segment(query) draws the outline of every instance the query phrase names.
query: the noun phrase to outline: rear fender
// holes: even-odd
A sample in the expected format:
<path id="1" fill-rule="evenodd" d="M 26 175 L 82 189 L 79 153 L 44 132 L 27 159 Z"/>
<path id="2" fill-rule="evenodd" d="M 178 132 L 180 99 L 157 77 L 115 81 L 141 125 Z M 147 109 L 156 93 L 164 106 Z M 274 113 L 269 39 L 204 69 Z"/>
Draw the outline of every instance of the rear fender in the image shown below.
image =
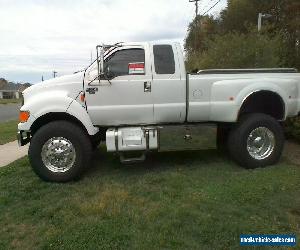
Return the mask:
<path id="1" fill-rule="evenodd" d="M 262 91 L 267 91 L 272 92 L 276 94 L 282 99 L 284 105 L 285 115 L 284 113 L 284 118 L 285 120 L 288 110 L 288 104 L 287 106 L 288 101 L 288 97 L 285 91 L 284 91 L 278 86 L 269 82 L 270 83 L 264 83 L 266 82 L 262 83 L 256 83 L 246 87 L 240 91 L 237 97 L 236 98 L 236 103 L 238 107 L 238 110 L 240 110 L 242 106 L 249 96 L 250 96 L 255 93 Z"/>

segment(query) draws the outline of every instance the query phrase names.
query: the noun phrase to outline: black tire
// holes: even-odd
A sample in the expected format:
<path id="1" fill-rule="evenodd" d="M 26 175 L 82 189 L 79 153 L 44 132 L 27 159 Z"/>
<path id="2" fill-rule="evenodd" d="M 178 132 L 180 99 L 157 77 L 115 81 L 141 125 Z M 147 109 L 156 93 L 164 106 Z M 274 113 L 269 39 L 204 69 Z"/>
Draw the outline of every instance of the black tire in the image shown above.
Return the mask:
<path id="1" fill-rule="evenodd" d="M 90 137 L 91 139 L 92 149 L 93 151 L 97 150 L 98 147 L 103 139 L 101 135 L 101 132 L 99 132 L 95 135 Z"/>
<path id="2" fill-rule="evenodd" d="M 252 169 L 253 168 L 263 167 L 274 164 L 278 162 L 281 156 L 283 150 L 284 142 L 284 135 L 283 130 L 279 122 L 272 117 L 271 116 L 259 113 L 244 115 L 231 131 L 229 135 L 228 142 L 228 146 L 229 152 L 231 156 L 237 163 L 246 168 Z M 260 127 L 263 127 L 268 129 L 273 133 L 275 141 L 274 148 L 269 155 L 267 153 L 266 158 L 261 159 L 257 159 L 251 156 L 247 148 L 247 141 L 249 136 L 253 130 Z"/>
<path id="3" fill-rule="evenodd" d="M 89 164 L 91 156 L 92 148 L 91 142 L 87 133 L 78 126 L 70 122 L 66 121 L 55 121 L 47 124 L 40 128 L 34 135 L 31 141 L 29 149 L 29 159 L 32 167 L 35 173 L 42 179 L 46 181 L 55 182 L 66 182 L 74 180 L 79 178 L 83 171 L 85 167 Z M 55 172 L 50 170 L 44 165 L 41 154 L 43 146 L 48 140 L 55 137 L 61 137 L 65 138 L 72 143 L 75 150 L 76 157 L 70 169 L 65 172 Z"/>

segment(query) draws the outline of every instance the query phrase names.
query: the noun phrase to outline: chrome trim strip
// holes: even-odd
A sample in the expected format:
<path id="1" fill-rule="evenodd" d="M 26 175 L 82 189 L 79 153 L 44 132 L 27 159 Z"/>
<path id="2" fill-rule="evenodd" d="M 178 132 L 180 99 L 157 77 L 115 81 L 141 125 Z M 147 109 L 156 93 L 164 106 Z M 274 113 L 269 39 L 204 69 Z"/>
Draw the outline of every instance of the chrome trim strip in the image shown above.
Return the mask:
<path id="1" fill-rule="evenodd" d="M 298 73 L 298 70 L 295 68 L 261 68 L 257 69 L 254 68 L 250 69 L 212 69 L 200 70 L 194 75 L 201 74 L 244 74 L 249 73 L 247 74 L 260 73 Z"/>
<path id="2" fill-rule="evenodd" d="M 149 148 L 149 130 L 147 130 L 145 131 L 146 143 L 146 149 L 148 152 Z"/>

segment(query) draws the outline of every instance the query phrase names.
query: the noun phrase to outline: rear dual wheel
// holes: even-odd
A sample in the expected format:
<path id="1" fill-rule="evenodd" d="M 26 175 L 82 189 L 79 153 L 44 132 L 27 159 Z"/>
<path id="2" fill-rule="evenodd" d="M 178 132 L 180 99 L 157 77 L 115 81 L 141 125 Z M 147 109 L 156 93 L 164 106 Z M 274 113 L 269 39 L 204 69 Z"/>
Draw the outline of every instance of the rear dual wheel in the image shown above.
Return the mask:
<path id="1" fill-rule="evenodd" d="M 239 164 L 247 168 L 252 168 L 263 167 L 277 163 L 281 156 L 284 144 L 284 137 L 283 130 L 277 120 L 270 116 L 264 114 L 256 113 L 243 116 L 241 119 L 231 131 L 228 138 L 228 147 L 231 157 Z"/>

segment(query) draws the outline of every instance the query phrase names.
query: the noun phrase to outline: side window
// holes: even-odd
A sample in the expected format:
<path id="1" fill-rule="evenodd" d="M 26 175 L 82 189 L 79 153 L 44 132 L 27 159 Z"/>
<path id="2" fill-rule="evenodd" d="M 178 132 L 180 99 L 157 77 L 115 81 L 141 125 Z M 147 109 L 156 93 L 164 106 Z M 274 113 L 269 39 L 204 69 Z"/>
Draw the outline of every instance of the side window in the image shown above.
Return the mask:
<path id="1" fill-rule="evenodd" d="M 139 74 L 137 75 L 145 74 L 144 68 L 145 64 L 145 53 L 143 49 L 123 49 L 125 50 L 120 50 L 111 55 L 105 62 L 104 65 L 105 70 L 109 67 L 110 72 L 114 73 L 115 78 L 117 76 L 129 75 L 134 75 Z"/>
<path id="2" fill-rule="evenodd" d="M 153 48 L 154 58 L 155 70 L 156 74 L 174 74 L 175 72 L 175 63 L 173 50 L 171 45 L 154 45 Z"/>

